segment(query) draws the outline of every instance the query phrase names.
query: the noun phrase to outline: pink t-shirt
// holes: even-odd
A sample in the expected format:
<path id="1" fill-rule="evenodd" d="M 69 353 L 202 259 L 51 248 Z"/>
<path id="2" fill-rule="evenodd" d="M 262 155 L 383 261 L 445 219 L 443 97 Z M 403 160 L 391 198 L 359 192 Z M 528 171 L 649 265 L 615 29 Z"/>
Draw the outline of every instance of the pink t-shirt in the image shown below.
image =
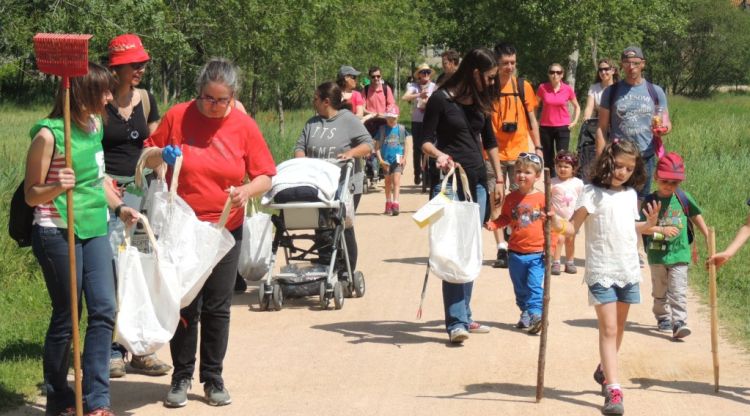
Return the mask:
<path id="1" fill-rule="evenodd" d="M 557 215 L 566 219 L 570 219 L 573 215 L 576 202 L 583 191 L 584 184 L 580 178 L 572 177 L 562 182 L 558 176 L 551 179 L 551 203 Z"/>
<path id="2" fill-rule="evenodd" d="M 568 126 L 571 121 L 567 103 L 572 100 L 576 100 L 576 96 L 574 90 L 567 84 L 561 82 L 559 90 L 556 93 L 549 82 L 541 84 L 538 88 L 537 95 L 543 104 L 542 113 L 540 121 L 541 126 L 555 127 Z"/>
<path id="3" fill-rule="evenodd" d="M 385 91 L 381 85 L 375 85 L 375 83 L 371 83 L 368 89 L 366 98 L 365 96 L 365 107 L 367 111 L 382 114 L 386 112 L 386 109 L 394 105 L 394 98 L 392 90 L 389 86 L 385 86 L 386 90 Z"/>
<path id="4" fill-rule="evenodd" d="M 366 105 L 364 99 L 359 91 L 353 90 L 351 96 L 350 101 L 352 105 L 352 110 L 351 110 L 356 116 L 358 106 L 362 106 Z"/>

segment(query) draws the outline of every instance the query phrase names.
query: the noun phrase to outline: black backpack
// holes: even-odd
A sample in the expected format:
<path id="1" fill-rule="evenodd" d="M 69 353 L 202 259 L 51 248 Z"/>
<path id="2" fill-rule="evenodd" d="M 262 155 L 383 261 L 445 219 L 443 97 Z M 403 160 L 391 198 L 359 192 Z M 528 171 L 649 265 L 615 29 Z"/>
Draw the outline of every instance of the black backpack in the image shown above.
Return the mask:
<path id="1" fill-rule="evenodd" d="M 26 247 L 31 246 L 32 236 L 32 226 L 34 215 L 34 207 L 28 206 L 25 200 L 24 181 L 22 181 L 14 193 L 11 200 L 8 227 L 8 231 L 11 238 L 16 241 L 19 247 Z"/>
<path id="2" fill-rule="evenodd" d="M 392 96 L 393 87 L 384 79 L 383 78 L 384 96 L 387 103 L 387 100 L 389 95 L 388 91 L 390 90 Z M 370 85 L 372 85 L 373 84 L 369 84 L 365 86 L 364 85 L 363 93 L 364 99 L 367 100 L 368 93 Z"/>
<path id="3" fill-rule="evenodd" d="M 687 231 L 688 243 L 692 244 L 694 240 L 694 227 L 691 219 L 690 218 L 688 207 L 688 200 L 687 196 L 682 189 L 676 187 L 675 191 L 675 195 L 677 198 L 687 219 Z M 653 192 L 645 197 L 643 202 L 644 206 L 656 200 L 657 193 Z M 652 236 L 644 234 L 643 237 L 644 247 L 646 247 L 648 243 Z"/>

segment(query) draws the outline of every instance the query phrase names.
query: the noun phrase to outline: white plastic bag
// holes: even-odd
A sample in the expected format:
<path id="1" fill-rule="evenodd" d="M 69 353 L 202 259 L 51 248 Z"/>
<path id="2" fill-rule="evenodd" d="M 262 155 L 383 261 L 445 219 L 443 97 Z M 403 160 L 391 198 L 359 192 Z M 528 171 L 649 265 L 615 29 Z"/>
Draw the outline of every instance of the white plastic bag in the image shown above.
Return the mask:
<path id="1" fill-rule="evenodd" d="M 180 197 L 176 194 L 182 157 L 178 157 L 173 173 L 170 192 L 156 192 L 153 198 L 153 203 L 148 216 L 154 231 L 159 237 L 159 242 L 165 257 L 176 267 L 180 283 L 180 307 L 186 307 L 193 301 L 216 265 L 229 251 L 235 245 L 235 239 L 225 227 L 231 207 L 230 203 L 231 199 L 227 198 L 221 218 L 217 224 L 202 221 L 197 218 L 192 208 Z"/>
<path id="2" fill-rule="evenodd" d="M 459 284 L 474 281 L 480 272 L 482 264 L 482 244 L 480 210 L 479 205 L 472 200 L 466 176 L 463 168 L 459 167 L 461 179 L 466 200 L 460 202 L 455 196 L 457 190 L 455 176 L 455 170 L 451 170 L 442 182 L 441 193 L 445 193 L 448 178 L 453 177 L 453 199 L 445 198 L 442 217 L 431 223 L 429 230 L 430 246 L 429 264 L 431 272 L 446 282 Z"/>
<path id="3" fill-rule="evenodd" d="M 154 352 L 170 341 L 178 325 L 180 304 L 179 289 L 180 284 L 175 266 L 162 257 L 153 233 L 145 217 L 140 217 L 152 245 L 151 253 L 143 253 L 130 244 L 129 236 L 125 236 L 125 244 L 121 249 L 117 262 L 118 288 L 118 310 L 116 329 L 116 341 L 123 345 L 134 355 L 146 355 Z"/>
<path id="4" fill-rule="evenodd" d="M 243 235 L 241 248 L 238 265 L 238 272 L 243 278 L 254 281 L 260 280 L 265 276 L 269 269 L 274 229 L 272 224 L 270 215 L 262 212 L 257 212 L 254 200 L 251 204 L 251 216 L 245 218 L 243 229 Z"/>

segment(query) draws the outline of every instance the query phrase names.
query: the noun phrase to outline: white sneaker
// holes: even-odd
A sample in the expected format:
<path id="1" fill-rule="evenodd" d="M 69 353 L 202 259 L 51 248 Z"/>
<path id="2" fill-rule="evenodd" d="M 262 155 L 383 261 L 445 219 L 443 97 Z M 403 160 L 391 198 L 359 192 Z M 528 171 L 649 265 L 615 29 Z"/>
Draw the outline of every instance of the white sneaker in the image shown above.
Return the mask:
<path id="1" fill-rule="evenodd" d="M 450 332 L 449 338 L 451 343 L 456 344 L 460 344 L 464 342 L 469 336 L 469 332 L 465 329 L 460 327 L 452 330 Z"/>

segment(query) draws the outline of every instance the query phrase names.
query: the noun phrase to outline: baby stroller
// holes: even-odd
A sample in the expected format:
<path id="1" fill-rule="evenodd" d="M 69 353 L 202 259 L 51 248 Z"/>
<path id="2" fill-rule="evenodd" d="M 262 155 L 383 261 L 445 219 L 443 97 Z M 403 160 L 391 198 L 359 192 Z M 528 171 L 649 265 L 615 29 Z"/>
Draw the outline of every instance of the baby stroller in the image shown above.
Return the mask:
<path id="1" fill-rule="evenodd" d="M 363 193 L 369 193 L 370 189 L 375 187 L 380 180 L 384 178 L 383 173 L 376 155 L 374 152 L 367 157 L 363 159 L 365 164 L 365 175 L 363 189 Z"/>
<path id="2" fill-rule="evenodd" d="M 279 165 L 271 190 L 262 198 L 262 205 L 279 211 L 270 218 L 276 229 L 272 245 L 269 272 L 259 286 L 259 304 L 261 310 L 281 310 L 285 299 L 318 295 L 321 309 L 327 309 L 332 298 L 336 309 L 342 309 L 345 297 L 362 297 L 365 292 L 364 273 L 351 269 L 344 233 L 345 227 L 352 225 L 354 212 L 351 181 L 353 172 L 354 160 L 348 160 L 341 167 L 337 161 L 331 162 L 319 159 L 301 158 L 286 161 Z M 286 265 L 273 275 L 279 247 L 283 248 Z M 312 241 L 312 246 L 305 248 L 298 245 L 299 241 Z M 315 233 L 290 233 L 312 229 Z"/>

